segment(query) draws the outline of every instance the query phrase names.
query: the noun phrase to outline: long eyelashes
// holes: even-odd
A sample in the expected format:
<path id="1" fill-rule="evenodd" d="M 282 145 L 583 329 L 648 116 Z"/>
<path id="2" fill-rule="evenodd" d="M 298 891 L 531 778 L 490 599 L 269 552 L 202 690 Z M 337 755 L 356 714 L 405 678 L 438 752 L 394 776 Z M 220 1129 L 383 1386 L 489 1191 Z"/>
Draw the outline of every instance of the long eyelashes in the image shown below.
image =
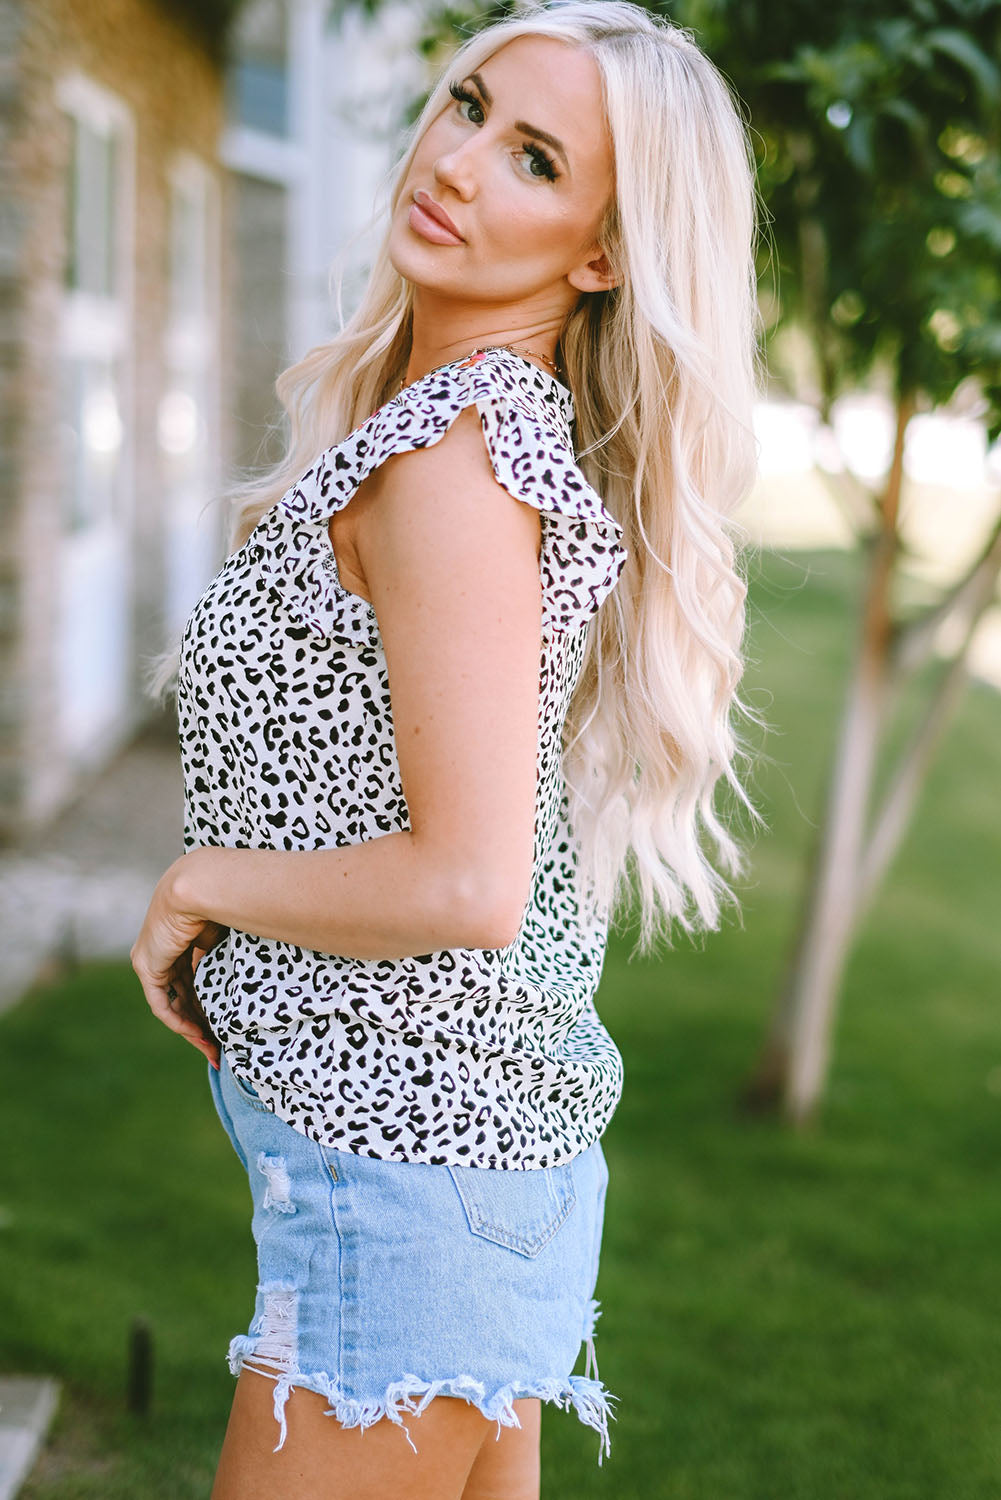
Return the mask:
<path id="1" fill-rule="evenodd" d="M 483 101 L 460 84 L 449 84 L 449 92 L 453 99 L 457 99 L 462 104 L 468 104 L 473 105 L 474 110 L 479 110 L 483 115 Z M 470 124 L 482 124 L 484 120 L 471 120 Z"/>
<path id="2" fill-rule="evenodd" d="M 532 142 L 525 142 L 524 149 L 543 170 L 536 175 L 554 182 L 559 175 L 553 160 L 543 148 Z M 484 107 L 482 102 L 475 94 L 456 83 L 450 83 L 449 92 L 455 100 L 474 106 L 482 115 Z M 476 120 L 470 123 L 481 123 Z"/>
<path id="3" fill-rule="evenodd" d="M 552 159 L 544 150 L 533 143 L 526 143 L 525 149 L 534 161 L 538 162 L 543 168 L 542 176 L 550 181 L 555 181 L 559 174 L 556 170 Z"/>

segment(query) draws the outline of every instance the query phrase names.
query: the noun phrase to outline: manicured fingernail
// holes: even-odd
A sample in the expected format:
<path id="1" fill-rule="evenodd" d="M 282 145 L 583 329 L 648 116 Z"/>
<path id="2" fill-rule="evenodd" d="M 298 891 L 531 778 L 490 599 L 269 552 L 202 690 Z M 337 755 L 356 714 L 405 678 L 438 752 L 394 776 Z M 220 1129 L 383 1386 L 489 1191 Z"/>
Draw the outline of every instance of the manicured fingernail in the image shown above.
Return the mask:
<path id="1" fill-rule="evenodd" d="M 220 1071 L 220 1067 L 219 1063 L 214 1061 L 210 1059 L 212 1066 L 217 1070 L 215 1071 Z"/>

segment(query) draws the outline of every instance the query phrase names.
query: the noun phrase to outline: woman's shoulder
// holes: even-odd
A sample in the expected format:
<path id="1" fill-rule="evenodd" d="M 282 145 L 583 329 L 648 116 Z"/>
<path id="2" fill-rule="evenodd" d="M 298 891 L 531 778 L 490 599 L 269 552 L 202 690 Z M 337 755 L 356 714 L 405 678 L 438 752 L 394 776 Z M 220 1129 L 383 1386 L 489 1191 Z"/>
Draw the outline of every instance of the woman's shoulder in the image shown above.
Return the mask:
<path id="1" fill-rule="evenodd" d="M 547 636 L 585 627 L 617 583 L 629 554 L 623 544 L 623 529 L 578 465 L 573 443 L 574 402 L 569 388 L 528 359 L 505 347 L 495 346 L 475 353 L 432 373 L 399 394 L 402 422 L 424 422 L 428 442 L 439 442 L 460 412 L 473 405 L 477 410 L 483 439 L 496 481 L 514 497 L 538 510 L 544 518 L 542 555 L 544 632 Z"/>
<path id="2" fill-rule="evenodd" d="M 575 455 L 573 439 L 574 403 L 570 389 L 531 362 L 505 348 L 490 349 L 453 369 L 454 399 L 459 407 L 474 403 L 478 409 L 485 442 L 497 477 L 506 488 L 543 510 L 560 514 L 572 521 L 590 521 L 618 539 L 623 531 L 583 472 Z"/>
<path id="3" fill-rule="evenodd" d="M 331 551 L 326 536 L 311 548 L 308 538 L 326 528 L 331 514 L 347 504 L 364 479 L 390 457 L 440 443 L 464 409 L 474 405 L 495 478 L 512 496 L 538 509 L 545 517 L 543 563 L 546 582 L 544 617 L 548 630 L 561 631 L 585 624 L 617 581 L 628 555 L 622 543 L 623 529 L 577 464 L 572 441 L 573 400 L 569 389 L 528 360 L 504 348 L 491 348 L 430 372 L 391 398 L 341 442 L 326 450 L 283 496 L 276 511 L 296 528 L 289 556 L 305 550 L 326 561 Z"/>
<path id="4" fill-rule="evenodd" d="M 621 531 L 577 463 L 573 443 L 574 402 L 571 390 L 532 362 L 503 346 L 493 346 L 431 371 L 390 398 L 341 441 L 323 452 L 284 500 L 289 509 L 309 499 L 327 514 L 344 504 L 364 477 L 391 456 L 442 442 L 461 411 L 476 406 L 486 444 L 499 478 L 531 501 L 578 519 L 601 519 L 604 524 Z"/>

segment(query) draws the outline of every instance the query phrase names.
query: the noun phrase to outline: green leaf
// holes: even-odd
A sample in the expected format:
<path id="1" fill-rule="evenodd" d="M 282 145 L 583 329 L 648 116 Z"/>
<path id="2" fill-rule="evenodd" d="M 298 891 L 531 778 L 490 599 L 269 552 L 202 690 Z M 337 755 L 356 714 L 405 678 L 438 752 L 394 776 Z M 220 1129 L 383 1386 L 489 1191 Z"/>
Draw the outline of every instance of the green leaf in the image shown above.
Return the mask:
<path id="1" fill-rule="evenodd" d="M 996 103 L 1001 93 L 1001 74 L 995 64 L 977 45 L 973 39 L 961 31 L 942 28 L 927 33 L 925 40 L 928 46 L 950 57 L 969 73 L 977 84 L 984 104 L 989 105 Z"/>
<path id="2" fill-rule="evenodd" d="M 929 133 L 928 120 L 911 102 L 898 96 L 884 101 L 881 106 L 881 113 L 901 120 L 915 140 L 921 143 L 926 141 Z"/>
<path id="3" fill-rule="evenodd" d="M 757 70 L 759 79 L 795 82 L 804 82 L 807 78 L 812 77 L 812 71 L 806 59 L 801 54 L 792 60 L 785 60 L 762 66 Z"/>
<path id="4" fill-rule="evenodd" d="M 974 201 L 960 206 L 957 215 L 957 222 L 963 234 L 978 237 L 988 243 L 996 251 L 1001 255 L 1001 205 L 994 205 L 981 201 Z"/>
<path id="5" fill-rule="evenodd" d="M 852 161 L 861 172 L 868 176 L 873 174 L 874 168 L 872 119 L 866 115 L 856 114 L 843 134 L 847 153 Z"/>

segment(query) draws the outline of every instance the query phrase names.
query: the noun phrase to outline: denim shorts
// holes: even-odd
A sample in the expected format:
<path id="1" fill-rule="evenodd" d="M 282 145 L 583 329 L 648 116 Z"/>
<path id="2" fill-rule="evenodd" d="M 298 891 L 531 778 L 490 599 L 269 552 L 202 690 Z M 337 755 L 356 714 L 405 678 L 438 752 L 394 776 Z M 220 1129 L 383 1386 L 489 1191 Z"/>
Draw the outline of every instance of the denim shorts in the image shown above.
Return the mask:
<path id="1" fill-rule="evenodd" d="M 250 1181 L 258 1265 L 256 1304 L 249 1332 L 232 1338 L 227 1358 L 234 1377 L 244 1366 L 275 1378 L 274 1412 L 282 1448 L 287 1432 L 284 1407 L 293 1385 L 319 1392 L 343 1427 L 368 1426 L 387 1416 L 403 1427 L 411 1447 L 417 1451 L 401 1412 L 420 1414 L 437 1394 L 463 1398 L 501 1426 L 521 1426 L 513 1402 L 524 1397 L 553 1402 L 599 1432 L 598 1465 L 610 1450 L 608 1422 L 614 1397 L 599 1381 L 593 1334 L 601 1308 L 595 1298 L 608 1170 L 599 1140 L 563 1166 L 514 1170 L 383 1160 L 316 1143 L 269 1111 L 247 1081 L 234 1075 L 223 1053 L 219 1072 L 207 1065 L 216 1110 Z M 586 1374 L 570 1374 L 586 1341 Z"/>

